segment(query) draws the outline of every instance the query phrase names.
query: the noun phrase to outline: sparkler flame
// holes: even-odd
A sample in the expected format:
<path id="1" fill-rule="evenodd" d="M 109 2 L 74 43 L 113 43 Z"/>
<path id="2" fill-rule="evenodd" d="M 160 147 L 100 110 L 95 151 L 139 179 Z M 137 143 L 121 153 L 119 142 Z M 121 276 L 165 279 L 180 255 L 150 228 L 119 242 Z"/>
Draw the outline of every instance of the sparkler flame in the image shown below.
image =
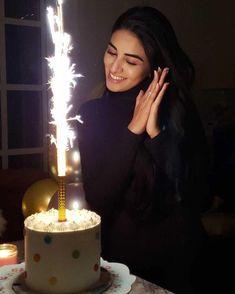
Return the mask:
<path id="1" fill-rule="evenodd" d="M 53 96 L 51 100 L 52 104 L 51 115 L 53 119 L 51 123 L 56 126 L 56 137 L 51 135 L 51 142 L 55 144 L 57 149 L 57 167 L 59 179 L 58 210 L 58 217 L 59 221 L 66 221 L 65 196 L 65 187 L 66 165 L 66 152 L 72 145 L 73 141 L 76 137 L 74 132 L 68 123 L 69 121 L 76 120 L 82 122 L 79 116 L 68 118 L 67 117 L 72 108 L 72 104 L 69 104 L 71 97 L 71 89 L 75 87 L 77 77 L 82 77 L 82 74 L 75 74 L 75 64 L 71 64 L 69 54 L 72 48 L 70 35 L 64 32 L 63 23 L 63 14 L 62 7 L 63 1 L 59 0 L 57 2 L 57 14 L 55 14 L 52 7 L 47 7 L 49 25 L 54 46 L 54 56 L 47 58 L 49 67 L 51 71 L 52 76 L 49 82 L 52 90 Z"/>
<path id="2" fill-rule="evenodd" d="M 74 132 L 68 123 L 68 121 L 76 120 L 82 123 L 80 116 L 68 118 L 67 117 L 73 106 L 69 103 L 71 99 L 71 89 L 76 86 L 76 77 L 82 77 L 82 75 L 75 73 L 75 64 L 71 64 L 69 54 L 72 50 L 71 39 L 70 35 L 64 32 L 63 25 L 62 0 L 59 0 L 57 8 L 57 14 L 55 14 L 52 7 L 47 7 L 49 25 L 54 46 L 54 56 L 47 58 L 49 67 L 51 71 L 52 76 L 49 82 L 52 90 L 53 96 L 51 100 L 52 104 L 51 115 L 54 120 L 50 123 L 56 126 L 56 137 L 51 135 L 51 142 L 56 144 L 57 150 L 57 158 L 58 176 L 66 176 L 66 151 L 73 146 L 73 141 L 76 137 Z"/>

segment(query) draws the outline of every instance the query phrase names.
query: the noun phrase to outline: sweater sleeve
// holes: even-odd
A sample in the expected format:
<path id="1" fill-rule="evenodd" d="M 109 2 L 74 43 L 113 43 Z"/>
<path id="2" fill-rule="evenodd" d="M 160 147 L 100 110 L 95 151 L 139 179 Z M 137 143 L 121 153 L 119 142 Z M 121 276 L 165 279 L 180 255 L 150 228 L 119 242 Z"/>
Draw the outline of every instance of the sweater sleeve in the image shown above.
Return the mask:
<path id="1" fill-rule="evenodd" d="M 112 213 L 113 208 L 121 205 L 125 195 L 125 191 L 131 178 L 132 172 L 132 167 L 135 160 L 136 153 L 139 145 L 143 140 L 143 135 L 135 135 L 126 128 L 123 128 L 120 132 L 108 136 L 107 138 L 101 134 L 99 138 L 99 128 L 95 130 L 95 137 L 89 126 L 83 126 L 80 131 L 80 135 L 79 148 L 81 156 L 82 173 L 84 189 L 89 206 L 100 214 L 107 216 Z"/>
<path id="2" fill-rule="evenodd" d="M 145 146 L 147 150 L 150 154 L 153 160 L 155 165 L 160 173 L 164 172 L 165 168 L 166 159 L 167 149 L 167 140 L 169 140 L 167 137 L 167 131 L 161 131 L 159 135 L 158 135 L 152 139 L 151 138 L 147 138 L 145 141 Z"/>

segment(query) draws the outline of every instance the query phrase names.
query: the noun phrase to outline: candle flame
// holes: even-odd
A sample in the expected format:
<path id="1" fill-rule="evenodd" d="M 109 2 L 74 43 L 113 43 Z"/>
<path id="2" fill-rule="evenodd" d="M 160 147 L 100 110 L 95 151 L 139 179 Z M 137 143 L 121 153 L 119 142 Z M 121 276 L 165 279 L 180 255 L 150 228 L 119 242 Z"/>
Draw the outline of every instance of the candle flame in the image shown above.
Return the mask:
<path id="1" fill-rule="evenodd" d="M 8 249 L 3 249 L 5 250 L 0 250 L 0 258 L 7 258 L 5 257 L 11 256 L 11 251 Z"/>

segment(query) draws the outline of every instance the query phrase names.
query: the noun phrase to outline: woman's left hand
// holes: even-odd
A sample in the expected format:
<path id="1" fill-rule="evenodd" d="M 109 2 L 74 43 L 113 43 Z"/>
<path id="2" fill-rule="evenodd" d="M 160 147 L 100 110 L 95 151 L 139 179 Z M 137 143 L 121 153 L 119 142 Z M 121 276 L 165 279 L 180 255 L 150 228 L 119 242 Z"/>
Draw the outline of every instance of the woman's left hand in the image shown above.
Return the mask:
<path id="1" fill-rule="evenodd" d="M 151 138 L 155 137 L 156 136 L 160 133 L 160 130 L 157 121 L 158 123 L 158 115 L 159 107 L 167 88 L 169 84 L 170 83 L 165 82 L 165 78 L 169 71 L 168 67 L 163 69 L 163 70 L 159 68 L 157 72 L 159 79 L 157 84 L 157 88 L 158 88 L 157 94 L 152 104 L 147 122 L 146 129 L 146 131 Z M 151 90 L 150 88 L 150 92 L 151 94 Z"/>
<path id="2" fill-rule="evenodd" d="M 165 82 L 165 78 L 169 70 L 167 67 L 163 70 L 159 68 L 158 71 L 154 70 L 154 77 L 148 88 L 146 92 L 141 90 L 139 94 L 136 99 L 136 103 L 133 116 L 131 121 L 128 126 L 130 131 L 136 134 L 140 134 L 146 131 L 151 138 L 155 137 L 160 131 L 157 123 L 158 121 L 158 113 L 159 107 L 165 92 L 169 84 Z"/>

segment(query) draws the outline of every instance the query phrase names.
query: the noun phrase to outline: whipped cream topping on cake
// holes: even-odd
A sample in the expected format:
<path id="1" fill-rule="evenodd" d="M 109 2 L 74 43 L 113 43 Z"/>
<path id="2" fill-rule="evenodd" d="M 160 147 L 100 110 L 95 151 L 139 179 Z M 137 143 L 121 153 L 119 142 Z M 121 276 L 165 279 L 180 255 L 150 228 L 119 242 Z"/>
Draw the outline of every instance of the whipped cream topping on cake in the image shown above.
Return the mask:
<path id="1" fill-rule="evenodd" d="M 44 232 L 65 232 L 83 230 L 91 228 L 95 226 L 101 222 L 101 217 L 94 212 L 84 209 L 78 209 L 70 210 L 66 209 L 66 222 L 58 222 L 58 210 L 53 208 L 48 211 L 33 214 L 26 218 L 24 223 L 26 228 L 33 230 Z"/>

